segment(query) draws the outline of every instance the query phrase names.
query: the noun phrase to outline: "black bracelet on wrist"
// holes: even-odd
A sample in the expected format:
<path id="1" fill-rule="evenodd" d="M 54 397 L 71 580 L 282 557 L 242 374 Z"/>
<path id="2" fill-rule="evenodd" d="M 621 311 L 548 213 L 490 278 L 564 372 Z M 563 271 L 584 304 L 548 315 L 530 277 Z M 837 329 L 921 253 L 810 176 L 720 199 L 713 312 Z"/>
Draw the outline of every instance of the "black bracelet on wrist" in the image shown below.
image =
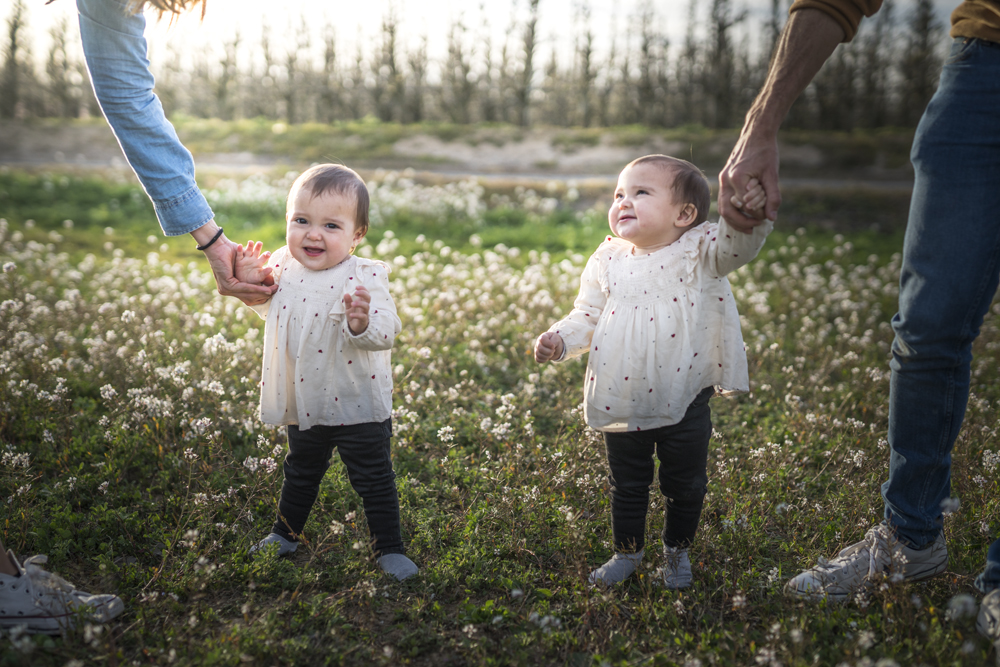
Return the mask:
<path id="1" fill-rule="evenodd" d="M 224 231 L 221 226 L 216 233 L 210 241 L 204 245 L 198 246 L 197 245 L 196 250 L 200 251 L 204 251 L 215 243 L 222 235 Z"/>

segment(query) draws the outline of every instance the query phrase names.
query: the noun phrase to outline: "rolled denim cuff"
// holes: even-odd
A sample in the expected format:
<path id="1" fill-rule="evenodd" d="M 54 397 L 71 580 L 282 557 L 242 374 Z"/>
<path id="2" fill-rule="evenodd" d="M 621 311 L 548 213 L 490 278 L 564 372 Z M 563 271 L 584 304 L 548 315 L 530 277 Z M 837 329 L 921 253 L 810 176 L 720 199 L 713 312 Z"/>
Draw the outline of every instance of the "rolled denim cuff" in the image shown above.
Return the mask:
<path id="1" fill-rule="evenodd" d="M 193 186 L 179 196 L 164 200 L 152 199 L 154 208 L 161 227 L 166 236 L 177 236 L 190 233 L 211 221 L 214 217 L 213 212 L 206 199 L 197 186 Z"/>

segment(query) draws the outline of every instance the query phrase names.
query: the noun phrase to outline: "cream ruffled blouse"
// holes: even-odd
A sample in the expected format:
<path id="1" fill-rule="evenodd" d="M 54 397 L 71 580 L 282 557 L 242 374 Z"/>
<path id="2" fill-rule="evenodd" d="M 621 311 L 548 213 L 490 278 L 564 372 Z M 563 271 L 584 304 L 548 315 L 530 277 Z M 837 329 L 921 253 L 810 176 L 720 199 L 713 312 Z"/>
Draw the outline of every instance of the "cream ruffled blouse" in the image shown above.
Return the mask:
<path id="1" fill-rule="evenodd" d="M 266 320 L 261 384 L 260 417 L 265 423 L 277 425 L 297 424 L 303 431 L 316 424 L 343 425 L 384 421 L 391 416 L 392 382 L 390 350 L 402 326 L 389 290 L 388 274 L 391 269 L 383 262 L 352 256 L 336 266 L 320 272 L 304 268 L 283 246 L 268 260 L 279 288 L 267 303 L 251 307 Z M 368 328 L 356 337 L 349 331 L 343 295 L 354 292 L 358 284 L 364 284 L 371 296 Z"/>
<path id="2" fill-rule="evenodd" d="M 632 243 L 609 236 L 590 258 L 582 274 L 580 291 L 571 313 L 549 329 L 562 337 L 566 349 L 562 361 L 590 351 L 584 387 L 585 419 L 589 426 L 602 431 L 638 431 L 679 423 L 693 399 L 709 385 L 724 393 L 748 391 L 749 385 L 746 356 L 735 301 L 726 275 L 756 257 L 774 223 L 768 221 L 756 227 L 752 234 L 739 233 L 722 220 L 717 223 L 705 223 L 684 234 L 678 241 L 648 255 L 634 256 Z"/>

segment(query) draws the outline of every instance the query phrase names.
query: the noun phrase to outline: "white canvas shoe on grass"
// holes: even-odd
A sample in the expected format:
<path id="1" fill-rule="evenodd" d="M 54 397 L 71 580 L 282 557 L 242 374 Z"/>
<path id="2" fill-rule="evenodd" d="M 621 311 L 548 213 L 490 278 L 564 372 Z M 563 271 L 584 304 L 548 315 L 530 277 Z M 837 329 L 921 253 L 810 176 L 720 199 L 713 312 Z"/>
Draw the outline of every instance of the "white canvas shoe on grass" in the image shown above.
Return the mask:
<path id="1" fill-rule="evenodd" d="M 30 633 L 56 634 L 66 629 L 75 627 L 79 619 L 104 624 L 123 612 L 124 604 L 118 596 L 109 594 L 91 594 L 77 589 L 64 579 L 41 568 L 47 561 L 47 556 L 38 555 L 25 559 L 23 566 L 9 550 L 8 557 L 18 571 L 18 577 L 0 573 L 0 627 L 7 628 L 22 626 Z"/>
<path id="2" fill-rule="evenodd" d="M 1000 589 L 996 589 L 985 596 L 980 606 L 977 621 L 977 629 L 980 634 L 994 642 L 1000 642 Z"/>
<path id="3" fill-rule="evenodd" d="M 836 557 L 828 561 L 824 559 L 816 566 L 801 573 L 786 583 L 784 590 L 788 596 L 816 600 L 847 601 L 863 588 L 880 577 L 885 577 L 892 583 L 907 581 L 919 581 L 939 574 L 947 570 L 948 556 L 944 533 L 940 534 L 933 544 L 919 550 L 910 548 L 899 542 L 886 524 L 879 524 L 868 531 L 863 540 L 847 547 L 838 553 Z"/>
<path id="4" fill-rule="evenodd" d="M 273 544 L 277 544 L 277 555 L 281 556 L 293 553 L 297 550 L 298 542 L 293 542 L 273 532 L 256 544 L 250 547 L 249 554 L 254 555 L 268 548 Z"/>
<path id="5" fill-rule="evenodd" d="M 687 548 L 670 547 L 664 546 L 665 563 L 660 570 L 664 586 L 669 589 L 678 589 L 690 587 L 692 580 L 692 569 Z"/>

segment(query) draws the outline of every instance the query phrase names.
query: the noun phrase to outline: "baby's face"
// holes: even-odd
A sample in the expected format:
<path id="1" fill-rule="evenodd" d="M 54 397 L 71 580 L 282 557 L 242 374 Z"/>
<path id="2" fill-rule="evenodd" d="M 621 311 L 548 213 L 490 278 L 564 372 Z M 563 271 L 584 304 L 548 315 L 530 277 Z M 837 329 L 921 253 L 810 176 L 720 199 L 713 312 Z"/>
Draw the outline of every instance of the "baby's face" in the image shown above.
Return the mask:
<path id="1" fill-rule="evenodd" d="M 655 164 L 643 163 L 626 168 L 621 172 L 615 192 L 614 201 L 608 215 L 611 231 L 617 236 L 632 243 L 635 247 L 636 252 L 652 252 L 679 239 L 690 226 L 690 222 L 686 222 L 686 206 L 682 203 L 675 203 L 673 189 L 673 172 Z"/>
<path id="2" fill-rule="evenodd" d="M 300 187 L 290 204 L 286 216 L 286 243 L 293 257 L 308 269 L 319 271 L 334 267 L 346 259 L 356 244 L 361 240 L 362 234 L 356 228 L 357 205 L 354 196 L 330 192 L 315 196 Z"/>

